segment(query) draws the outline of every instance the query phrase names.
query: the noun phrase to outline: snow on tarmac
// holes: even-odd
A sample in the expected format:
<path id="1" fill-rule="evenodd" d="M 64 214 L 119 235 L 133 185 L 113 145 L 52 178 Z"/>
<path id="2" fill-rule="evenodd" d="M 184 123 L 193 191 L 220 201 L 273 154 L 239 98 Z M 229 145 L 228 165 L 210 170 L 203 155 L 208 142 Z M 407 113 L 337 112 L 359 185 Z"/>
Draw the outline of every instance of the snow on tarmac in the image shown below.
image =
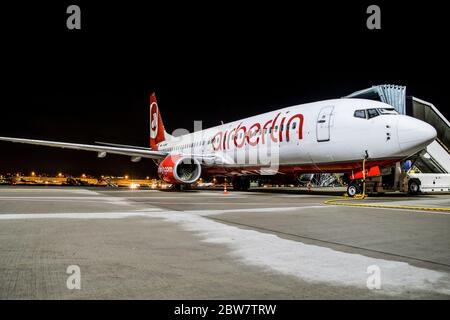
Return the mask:
<path id="1" fill-rule="evenodd" d="M 197 214 L 182 212 L 151 212 L 148 216 L 165 219 L 167 221 L 180 224 L 184 229 L 197 233 L 205 242 L 225 245 L 229 247 L 233 256 L 246 264 L 260 267 L 297 277 L 304 281 L 343 286 L 353 286 L 367 289 L 367 281 L 369 276 L 368 269 L 371 265 L 379 267 L 381 272 L 381 293 L 401 294 L 407 291 L 430 291 L 450 295 L 450 274 L 417 267 L 404 262 L 393 261 L 368 257 L 362 255 L 342 252 L 328 248 L 281 238 L 275 235 L 252 230 L 247 230 L 217 222 Z"/>

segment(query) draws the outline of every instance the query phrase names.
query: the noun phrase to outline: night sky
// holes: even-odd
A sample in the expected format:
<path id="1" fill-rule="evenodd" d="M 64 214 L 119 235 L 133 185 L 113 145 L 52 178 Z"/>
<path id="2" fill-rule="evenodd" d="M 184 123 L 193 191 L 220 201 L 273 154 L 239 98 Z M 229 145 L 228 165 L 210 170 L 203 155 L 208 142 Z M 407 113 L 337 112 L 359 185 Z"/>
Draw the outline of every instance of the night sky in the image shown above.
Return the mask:
<path id="1" fill-rule="evenodd" d="M 243 5 L 241 1 L 168 3 L 164 5 L 150 2 L 145 6 L 123 2 L 101 2 L 94 6 L 86 1 L 73 1 L 54 4 L 25 4 L 2 7 L 1 31 L 2 35 L 0 136 L 8 136 L 85 143 L 101 141 L 148 146 L 149 134 L 149 93 L 156 92 L 164 123 L 169 133 L 178 127 L 193 130 L 193 120 L 202 120 L 206 127 L 295 104 L 340 97 L 375 84 L 393 83 L 407 86 L 408 93 L 434 103 L 449 118 L 449 54 L 446 10 L 440 2 L 400 3 L 395 5 L 379 2 L 382 12 L 382 29 L 373 31 L 366 29 L 366 7 L 373 2 L 337 4 L 316 1 L 314 5 L 280 3 Z M 141 176 L 152 175 L 156 172 L 154 164 L 149 160 L 133 163 L 126 157 L 109 155 L 104 159 L 97 159 L 96 153 L 31 146 L 1 142 L 0 173 L 35 171 L 53 173 L 60 172 Z M 66 7 L 77 3 L 81 8 L 82 29 L 69 31 L 66 27 Z"/>

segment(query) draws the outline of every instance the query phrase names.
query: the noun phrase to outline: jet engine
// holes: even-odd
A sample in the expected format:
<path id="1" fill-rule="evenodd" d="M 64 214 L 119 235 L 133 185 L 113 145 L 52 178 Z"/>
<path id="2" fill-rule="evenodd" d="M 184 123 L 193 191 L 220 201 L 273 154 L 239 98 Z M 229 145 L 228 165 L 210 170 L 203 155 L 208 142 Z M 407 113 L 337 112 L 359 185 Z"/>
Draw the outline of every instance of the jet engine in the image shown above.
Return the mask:
<path id="1" fill-rule="evenodd" d="M 174 155 L 168 155 L 159 165 L 158 170 L 158 174 L 161 179 L 168 183 L 173 184 L 189 184 L 193 183 L 199 179 L 201 174 L 201 166 L 200 162 L 196 159 L 191 157 L 186 156 Z"/>

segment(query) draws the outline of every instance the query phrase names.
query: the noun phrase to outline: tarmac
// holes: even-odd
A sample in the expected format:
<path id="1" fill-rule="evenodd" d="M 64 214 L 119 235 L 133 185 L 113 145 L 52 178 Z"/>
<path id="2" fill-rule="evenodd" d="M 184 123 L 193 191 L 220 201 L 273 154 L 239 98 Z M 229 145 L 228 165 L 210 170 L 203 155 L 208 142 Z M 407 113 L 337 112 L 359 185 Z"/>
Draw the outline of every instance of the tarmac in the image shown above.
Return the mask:
<path id="1" fill-rule="evenodd" d="M 320 192 L 271 190 L 263 189 L 245 192 L 199 190 L 181 192 L 96 188 L 44 187 L 6 187 L 0 187 L 0 299 L 450 299 L 450 211 L 426 211 L 377 207 L 359 207 L 325 204 L 326 200 L 337 199 L 342 192 Z M 409 205 L 442 208 L 450 208 L 450 198 L 448 194 L 419 196 L 389 195 L 353 201 L 400 206 Z M 72 274 L 74 266 L 79 271 Z"/>

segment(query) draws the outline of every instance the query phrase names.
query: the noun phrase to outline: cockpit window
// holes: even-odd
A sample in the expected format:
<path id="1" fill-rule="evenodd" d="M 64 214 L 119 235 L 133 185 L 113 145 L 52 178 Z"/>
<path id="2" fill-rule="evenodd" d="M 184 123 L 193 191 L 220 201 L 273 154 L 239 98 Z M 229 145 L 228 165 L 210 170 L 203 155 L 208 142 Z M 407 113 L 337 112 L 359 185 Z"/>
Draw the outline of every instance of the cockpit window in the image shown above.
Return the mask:
<path id="1" fill-rule="evenodd" d="M 395 110 L 394 108 L 382 108 L 378 109 L 378 112 L 383 115 L 386 114 L 398 114 Z"/>
<path id="2" fill-rule="evenodd" d="M 370 119 L 380 115 L 398 115 L 398 112 L 393 108 L 373 108 L 369 109 L 365 109 L 357 110 L 354 113 L 354 117 L 359 118 L 366 119 Z"/>
<path id="3" fill-rule="evenodd" d="M 369 109 L 367 110 L 368 114 L 368 118 L 370 119 L 375 117 L 379 115 L 378 111 L 376 110 L 378 109 Z"/>
<path id="4" fill-rule="evenodd" d="M 361 118 L 365 119 L 366 117 L 365 110 L 356 110 L 354 113 L 354 117 Z"/>

